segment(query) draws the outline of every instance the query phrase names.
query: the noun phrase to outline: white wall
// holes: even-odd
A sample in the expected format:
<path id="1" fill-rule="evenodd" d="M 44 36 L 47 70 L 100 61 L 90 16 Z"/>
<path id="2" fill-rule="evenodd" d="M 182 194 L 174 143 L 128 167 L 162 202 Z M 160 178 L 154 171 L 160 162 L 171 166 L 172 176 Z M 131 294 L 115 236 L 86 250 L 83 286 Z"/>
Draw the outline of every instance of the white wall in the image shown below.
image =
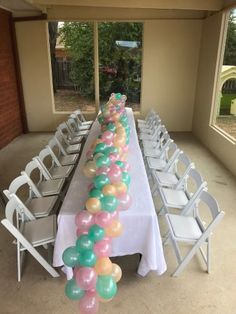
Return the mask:
<path id="1" fill-rule="evenodd" d="M 222 34 L 222 14 L 217 14 L 205 19 L 203 26 L 203 35 L 202 39 L 197 83 L 196 96 L 193 120 L 193 132 L 216 156 L 236 176 L 236 145 L 225 137 L 216 129 L 210 125 L 210 119 L 212 106 L 214 106 L 214 94 L 217 75 L 218 70 L 217 65 L 219 61 L 220 53 L 220 45 Z"/>
<path id="2" fill-rule="evenodd" d="M 192 127 L 192 118 L 194 102 L 200 45 L 202 20 L 157 20 L 155 21 L 146 21 L 144 28 L 143 70 L 142 87 L 142 112 L 146 113 L 149 108 L 155 108 L 160 115 L 167 127 L 169 131 L 191 131 Z"/>

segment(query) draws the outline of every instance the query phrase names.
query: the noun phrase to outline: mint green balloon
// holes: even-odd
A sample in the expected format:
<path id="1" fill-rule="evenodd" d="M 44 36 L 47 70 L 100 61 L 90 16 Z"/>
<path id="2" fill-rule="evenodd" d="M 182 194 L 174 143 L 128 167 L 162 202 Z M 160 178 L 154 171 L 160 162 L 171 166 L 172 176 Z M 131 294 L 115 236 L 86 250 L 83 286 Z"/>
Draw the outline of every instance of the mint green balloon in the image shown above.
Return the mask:
<path id="1" fill-rule="evenodd" d="M 115 96 L 116 99 L 119 100 L 120 100 L 122 96 L 121 93 L 116 93 Z"/>
<path id="2" fill-rule="evenodd" d="M 103 125 L 104 119 L 102 115 L 99 115 L 98 117 L 98 121 L 101 125 L 102 123 Z"/>
<path id="3" fill-rule="evenodd" d="M 96 153 L 100 153 L 101 152 L 102 154 L 103 150 L 104 152 L 107 147 L 105 143 L 100 143 L 96 145 L 94 153 L 95 152 Z"/>
<path id="4" fill-rule="evenodd" d="M 95 242 L 99 241 L 103 239 L 105 235 L 105 231 L 104 228 L 103 228 L 96 224 L 95 224 L 90 227 L 88 232 L 88 236 L 91 241 Z"/>
<path id="5" fill-rule="evenodd" d="M 94 252 L 92 251 L 94 250 L 85 250 L 81 252 L 79 256 L 79 262 L 80 266 L 88 267 L 92 267 L 96 264 L 97 258 Z"/>
<path id="6" fill-rule="evenodd" d="M 95 176 L 93 179 L 93 181 L 95 188 L 100 189 L 102 189 L 104 185 L 106 185 L 110 183 L 110 181 L 107 175 L 101 174 L 102 175 Z"/>
<path id="7" fill-rule="evenodd" d="M 104 299 L 110 299 L 114 297 L 116 295 L 117 291 L 117 286 L 115 280 L 111 277 L 113 276 L 98 276 L 97 282 L 96 285 L 96 290 L 100 297 Z"/>
<path id="8" fill-rule="evenodd" d="M 114 212 L 116 209 L 118 205 L 118 201 L 116 197 L 112 195 L 104 195 L 103 199 L 101 199 L 101 206 L 102 210 L 106 211 L 110 213 Z"/>
<path id="9" fill-rule="evenodd" d="M 99 157 L 96 159 L 96 165 L 98 168 L 102 167 L 106 167 L 110 166 L 111 162 L 109 157 L 104 155 Z"/>
<path id="10" fill-rule="evenodd" d="M 127 188 L 130 184 L 130 179 L 131 181 L 130 176 L 128 173 L 129 172 L 122 172 L 122 182 L 124 182 L 127 186 Z"/>
<path id="11" fill-rule="evenodd" d="M 67 281 L 65 288 L 65 293 L 67 297 L 71 300 L 79 300 L 85 295 L 85 291 L 83 290 L 78 286 L 77 285 L 75 279 L 70 279 L 72 280 Z"/>
<path id="12" fill-rule="evenodd" d="M 114 133 L 116 131 L 116 127 L 114 123 L 111 122 L 107 124 L 106 129 Z"/>
<path id="13" fill-rule="evenodd" d="M 75 267 L 79 262 L 79 253 L 76 248 L 75 246 L 70 246 L 72 247 L 69 247 L 65 250 L 64 251 L 62 257 L 63 261 L 65 265 L 71 267 Z"/>
<path id="14" fill-rule="evenodd" d="M 104 195 L 100 189 L 94 188 L 89 192 L 89 197 L 92 198 L 98 198 L 100 201 L 104 196 Z"/>
<path id="15" fill-rule="evenodd" d="M 114 146 L 110 146 L 112 147 L 107 147 L 104 153 L 107 155 L 111 154 L 112 153 L 118 153 L 118 149 Z"/>
<path id="16" fill-rule="evenodd" d="M 115 161 L 115 163 L 116 164 L 121 168 L 125 167 L 124 166 L 124 162 L 123 162 L 119 160 Z"/>
<path id="17" fill-rule="evenodd" d="M 92 250 L 94 246 L 94 242 L 90 239 L 88 235 L 82 235 L 77 239 L 76 244 L 76 248 L 79 253 L 83 252 L 85 250 Z"/>

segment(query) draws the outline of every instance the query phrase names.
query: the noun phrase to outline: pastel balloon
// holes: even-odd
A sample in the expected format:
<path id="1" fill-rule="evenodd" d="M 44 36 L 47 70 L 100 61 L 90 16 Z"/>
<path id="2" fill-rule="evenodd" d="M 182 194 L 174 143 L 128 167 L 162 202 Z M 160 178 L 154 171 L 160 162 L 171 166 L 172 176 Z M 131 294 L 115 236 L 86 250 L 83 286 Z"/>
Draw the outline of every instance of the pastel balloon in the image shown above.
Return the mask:
<path id="1" fill-rule="evenodd" d="M 108 226 L 111 223 L 112 217 L 111 213 L 105 211 L 101 211 L 97 213 L 94 218 L 95 218 L 94 221 L 95 219 L 95 224 L 96 224 L 104 228 Z"/>
<path id="2" fill-rule="evenodd" d="M 117 291 L 117 286 L 115 281 L 112 276 L 106 275 L 104 276 L 98 276 L 96 287 L 97 292 L 100 297 L 107 300 L 112 298 L 116 295 Z"/>
<path id="3" fill-rule="evenodd" d="M 107 129 L 108 130 L 114 133 L 116 129 L 116 127 L 114 123 L 108 123 L 106 127 Z"/>
<path id="4" fill-rule="evenodd" d="M 125 145 L 123 148 L 123 152 L 126 153 L 127 153 L 129 149 L 128 145 Z"/>
<path id="5" fill-rule="evenodd" d="M 114 136 L 114 133 L 108 130 L 106 130 L 102 135 L 102 140 L 111 140 L 111 142 Z"/>
<path id="6" fill-rule="evenodd" d="M 126 194 L 127 192 L 127 187 L 125 183 L 123 182 L 116 182 L 113 184 L 116 190 L 116 195 Z"/>
<path id="7" fill-rule="evenodd" d="M 117 210 L 113 211 L 115 212 L 110 213 L 113 221 L 113 219 L 118 220 L 119 218 L 119 211 Z"/>
<path id="8" fill-rule="evenodd" d="M 112 270 L 111 275 L 115 281 L 116 282 L 117 282 L 121 279 L 122 275 L 122 271 L 119 265 L 118 265 L 114 263 L 112 265 Z"/>
<path id="9" fill-rule="evenodd" d="M 124 182 L 128 187 L 130 183 L 130 174 L 129 176 L 128 172 L 122 172 L 122 182 Z"/>
<path id="10" fill-rule="evenodd" d="M 108 172 L 110 168 L 108 167 L 101 167 L 96 170 L 96 175 L 101 175 L 102 174 L 107 175 Z"/>
<path id="11" fill-rule="evenodd" d="M 96 288 L 97 274 L 94 268 L 88 267 L 80 267 L 76 272 L 75 278 L 77 285 L 83 289 L 84 290 L 89 290 L 94 289 Z M 113 269 L 113 264 L 112 267 Z"/>
<path id="12" fill-rule="evenodd" d="M 114 146 L 110 147 L 107 147 L 105 151 L 105 154 L 118 153 L 118 149 Z"/>
<path id="13" fill-rule="evenodd" d="M 75 280 L 76 279 L 72 279 L 68 281 L 67 282 L 65 288 L 65 293 L 67 297 L 71 300 L 79 300 L 85 295 L 85 291 L 80 287 L 77 284 Z"/>
<path id="14" fill-rule="evenodd" d="M 104 197 L 104 196 L 101 190 L 99 189 L 93 188 L 89 193 L 89 197 L 92 198 L 96 198 L 100 200 L 100 199 Z"/>
<path id="15" fill-rule="evenodd" d="M 109 178 L 112 183 L 121 181 L 122 177 L 122 173 L 119 166 L 115 164 L 112 164 L 112 168 L 111 166 L 110 169 L 108 173 L 108 176 Z"/>
<path id="16" fill-rule="evenodd" d="M 65 265 L 71 267 L 75 267 L 79 262 L 79 257 L 80 255 L 75 246 L 70 246 L 72 247 L 69 247 L 65 250 L 64 251 L 62 257 L 64 264 Z"/>
<path id="17" fill-rule="evenodd" d="M 76 233 L 77 237 L 80 237 L 82 235 L 87 235 L 88 233 L 88 229 L 86 230 L 84 230 L 77 228 Z"/>
<path id="18" fill-rule="evenodd" d="M 101 257 L 100 259 L 99 257 L 95 265 L 95 270 L 98 275 L 107 275 L 111 274 L 112 270 L 112 264 L 111 260 L 107 257 Z"/>
<path id="19" fill-rule="evenodd" d="M 124 161 L 123 164 L 124 162 L 124 166 L 123 170 L 126 172 L 130 170 L 130 164 L 128 162 Z"/>
<path id="20" fill-rule="evenodd" d="M 99 157 L 96 159 L 96 165 L 98 168 L 103 167 L 109 167 L 111 163 L 110 158 L 104 155 Z"/>
<path id="21" fill-rule="evenodd" d="M 108 176 L 107 175 L 101 174 L 102 175 L 98 175 L 94 177 L 93 182 L 96 188 L 101 189 L 103 188 L 103 186 L 110 183 L 110 180 Z"/>
<path id="22" fill-rule="evenodd" d="M 85 165 L 83 169 L 83 172 L 85 176 L 89 178 L 93 178 L 96 174 L 96 163 L 93 161 L 88 161 Z"/>
<path id="23" fill-rule="evenodd" d="M 94 226 L 91 226 L 88 232 L 88 235 L 91 240 L 95 242 L 99 241 L 103 239 L 105 235 L 105 231 L 104 228 L 103 228 L 96 224 L 92 225 Z"/>
<path id="24" fill-rule="evenodd" d="M 117 165 L 122 169 L 123 169 L 125 165 L 124 162 L 123 162 L 119 160 L 115 161 L 116 166 Z"/>
<path id="25" fill-rule="evenodd" d="M 125 136 L 118 135 L 114 138 L 113 142 L 114 146 L 118 147 L 122 147 L 126 144 L 126 140 Z"/>
<path id="26" fill-rule="evenodd" d="M 101 257 L 106 257 L 110 255 L 111 253 L 111 241 L 109 241 L 104 238 L 104 239 L 95 243 L 94 247 L 94 251 L 96 255 L 98 258 Z"/>
<path id="27" fill-rule="evenodd" d="M 101 204 L 99 199 L 94 197 L 92 197 L 88 199 L 85 205 L 87 210 L 92 214 L 97 213 L 101 208 Z"/>
<path id="28" fill-rule="evenodd" d="M 95 314 L 98 312 L 99 308 L 99 303 L 98 299 L 96 295 L 87 295 L 87 294 L 82 298 L 80 299 L 79 304 L 79 310 L 80 314 Z"/>
<path id="29" fill-rule="evenodd" d="M 109 157 L 112 163 L 115 163 L 120 157 L 121 156 L 117 153 L 113 153 L 109 154 Z"/>
<path id="30" fill-rule="evenodd" d="M 76 243 L 76 247 L 79 253 L 80 252 L 81 252 L 85 250 L 92 250 L 94 246 L 94 242 L 90 239 L 88 235 L 82 235 L 77 239 Z"/>
<path id="31" fill-rule="evenodd" d="M 86 230 L 91 226 L 94 224 L 94 218 L 92 214 L 85 210 L 82 210 L 78 212 L 75 217 L 75 222 L 78 228 L 78 229 L 82 230 Z"/>
<path id="32" fill-rule="evenodd" d="M 92 250 L 86 250 L 82 251 L 79 255 L 78 261 L 79 261 L 80 266 L 88 267 L 92 267 L 96 264 L 97 258 L 95 254 Z"/>
<path id="33" fill-rule="evenodd" d="M 115 195 L 116 193 L 116 189 L 114 185 L 108 184 L 109 185 L 105 185 L 102 190 L 103 195 Z"/>
<path id="34" fill-rule="evenodd" d="M 99 153 L 105 151 L 106 147 L 106 144 L 104 143 L 100 140 L 100 142 L 96 145 L 95 149 L 95 153 Z"/>
<path id="35" fill-rule="evenodd" d="M 118 205 L 118 201 L 116 197 L 112 195 L 104 195 L 103 199 L 101 201 L 101 206 L 102 210 L 109 212 L 111 212 L 115 211 Z"/>
<path id="36" fill-rule="evenodd" d="M 119 195 L 118 194 L 117 198 L 119 202 L 117 209 L 120 210 L 126 210 L 130 208 L 132 203 L 132 200 L 130 195 L 126 193 L 123 193 Z"/>
<path id="37" fill-rule="evenodd" d="M 105 230 L 106 236 L 111 237 L 117 237 L 121 235 L 123 231 L 123 228 L 119 220 L 113 220 L 109 226 L 105 228 Z"/>

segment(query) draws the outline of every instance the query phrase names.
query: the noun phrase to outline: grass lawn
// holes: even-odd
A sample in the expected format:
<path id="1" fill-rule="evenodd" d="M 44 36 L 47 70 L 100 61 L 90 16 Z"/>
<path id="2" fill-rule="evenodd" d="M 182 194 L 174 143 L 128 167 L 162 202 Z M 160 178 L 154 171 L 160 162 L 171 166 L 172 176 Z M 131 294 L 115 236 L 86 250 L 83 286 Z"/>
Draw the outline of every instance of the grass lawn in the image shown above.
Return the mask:
<path id="1" fill-rule="evenodd" d="M 231 102 L 233 99 L 236 99 L 236 94 L 223 94 L 223 97 L 221 99 L 221 103 L 220 107 L 222 115 L 223 114 L 230 114 L 230 110 Z"/>

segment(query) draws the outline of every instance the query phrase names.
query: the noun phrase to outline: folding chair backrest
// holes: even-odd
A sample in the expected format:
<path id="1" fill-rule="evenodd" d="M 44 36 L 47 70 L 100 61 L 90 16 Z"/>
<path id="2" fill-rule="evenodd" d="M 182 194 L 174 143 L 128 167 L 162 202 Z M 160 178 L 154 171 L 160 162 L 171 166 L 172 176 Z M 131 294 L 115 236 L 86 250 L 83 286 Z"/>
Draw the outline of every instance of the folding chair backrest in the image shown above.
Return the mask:
<path id="1" fill-rule="evenodd" d="M 74 115 L 72 114 L 71 114 L 69 119 L 68 119 L 66 123 L 67 123 L 68 127 L 72 133 L 74 133 L 78 131 L 78 125 L 76 121 L 72 116 Z"/>
<path id="2" fill-rule="evenodd" d="M 78 109 L 73 112 L 78 118 L 81 122 L 86 122 L 86 120 L 80 109 Z"/>
<path id="3" fill-rule="evenodd" d="M 55 161 L 53 157 L 54 157 L 51 152 L 47 145 L 45 148 L 40 151 L 38 156 L 35 158 L 39 159 L 43 166 L 48 170 L 49 170 L 55 166 Z"/>
<path id="4" fill-rule="evenodd" d="M 181 152 L 176 159 L 173 165 L 172 166 L 174 169 L 176 175 L 179 179 L 179 181 L 176 187 L 177 188 L 178 188 L 182 185 L 183 185 L 185 179 L 189 173 L 190 169 L 195 167 L 194 163 L 193 163 L 187 155 L 182 151 Z"/>
<path id="5" fill-rule="evenodd" d="M 42 169 L 42 165 L 37 161 L 35 157 L 34 157 L 32 161 L 31 161 L 26 165 L 25 170 L 21 172 L 22 175 L 26 175 L 31 180 L 32 184 L 34 184 L 36 189 L 37 189 L 37 185 L 44 179 L 42 178 L 48 179 L 47 175 L 46 177 Z M 39 175 L 39 179 L 37 181 L 36 178 L 33 178 L 33 173 L 36 169 Z M 40 194 L 39 191 L 38 193 Z"/>
<path id="6" fill-rule="evenodd" d="M 62 155 L 66 155 L 66 146 L 68 145 L 65 141 L 60 131 L 58 131 L 60 130 L 56 131 L 55 136 L 56 141 L 58 144 L 59 147 L 60 145 L 61 152 L 64 154 Z"/>
<path id="7" fill-rule="evenodd" d="M 165 171 L 166 171 L 171 167 L 175 160 L 177 158 L 181 151 L 179 150 L 177 145 L 176 144 L 173 140 L 167 140 L 167 143 L 164 149 L 161 154 L 162 157 L 166 160 L 167 164 L 164 170 Z"/>
<path id="8" fill-rule="evenodd" d="M 57 130 L 60 134 L 66 144 L 69 145 L 69 142 L 68 138 L 71 137 L 71 132 L 66 123 L 61 123 L 57 128 Z"/>

